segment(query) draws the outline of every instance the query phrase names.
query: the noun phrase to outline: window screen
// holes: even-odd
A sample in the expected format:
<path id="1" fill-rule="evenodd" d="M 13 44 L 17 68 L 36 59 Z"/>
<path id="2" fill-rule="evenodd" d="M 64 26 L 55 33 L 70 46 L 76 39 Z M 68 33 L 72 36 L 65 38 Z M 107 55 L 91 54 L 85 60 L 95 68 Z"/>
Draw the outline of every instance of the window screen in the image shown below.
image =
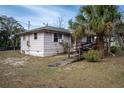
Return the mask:
<path id="1" fill-rule="evenodd" d="M 37 39 L 37 33 L 34 33 L 34 39 Z"/>
<path id="2" fill-rule="evenodd" d="M 58 34 L 56 33 L 54 33 L 54 42 L 58 42 Z"/>

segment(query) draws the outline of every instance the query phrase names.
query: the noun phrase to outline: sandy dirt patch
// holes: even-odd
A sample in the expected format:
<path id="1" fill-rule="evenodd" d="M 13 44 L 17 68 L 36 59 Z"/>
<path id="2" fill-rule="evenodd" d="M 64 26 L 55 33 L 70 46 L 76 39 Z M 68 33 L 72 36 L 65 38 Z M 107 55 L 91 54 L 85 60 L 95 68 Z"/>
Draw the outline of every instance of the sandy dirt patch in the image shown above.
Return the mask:
<path id="1" fill-rule="evenodd" d="M 28 57 L 25 57 L 21 58 L 8 58 L 4 60 L 5 64 L 8 64 L 16 66 L 23 65 L 25 64 L 28 59 Z"/>

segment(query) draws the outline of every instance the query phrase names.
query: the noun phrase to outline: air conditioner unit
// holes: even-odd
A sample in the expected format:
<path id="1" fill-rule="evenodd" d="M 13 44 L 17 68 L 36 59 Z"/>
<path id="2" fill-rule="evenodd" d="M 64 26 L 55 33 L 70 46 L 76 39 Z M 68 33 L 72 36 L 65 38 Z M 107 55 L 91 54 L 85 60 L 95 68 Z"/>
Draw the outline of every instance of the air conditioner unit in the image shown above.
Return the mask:
<path id="1" fill-rule="evenodd" d="M 61 43 L 64 41 L 62 39 L 58 39 L 58 42 Z"/>

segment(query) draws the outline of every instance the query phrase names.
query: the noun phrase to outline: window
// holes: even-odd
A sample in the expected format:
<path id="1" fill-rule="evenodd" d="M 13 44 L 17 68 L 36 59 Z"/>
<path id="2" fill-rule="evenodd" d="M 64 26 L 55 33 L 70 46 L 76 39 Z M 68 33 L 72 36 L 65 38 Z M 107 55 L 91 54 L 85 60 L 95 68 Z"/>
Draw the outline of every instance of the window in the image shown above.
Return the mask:
<path id="1" fill-rule="evenodd" d="M 36 41 L 37 37 L 37 33 L 34 33 L 34 38 Z"/>
<path id="2" fill-rule="evenodd" d="M 56 33 L 54 33 L 54 42 L 58 42 L 58 39 L 62 39 L 62 34 Z"/>
<path id="3" fill-rule="evenodd" d="M 92 37 L 91 36 L 87 36 L 87 43 L 91 43 Z"/>
<path id="4" fill-rule="evenodd" d="M 58 34 L 56 33 L 54 33 L 54 42 L 58 42 Z"/>

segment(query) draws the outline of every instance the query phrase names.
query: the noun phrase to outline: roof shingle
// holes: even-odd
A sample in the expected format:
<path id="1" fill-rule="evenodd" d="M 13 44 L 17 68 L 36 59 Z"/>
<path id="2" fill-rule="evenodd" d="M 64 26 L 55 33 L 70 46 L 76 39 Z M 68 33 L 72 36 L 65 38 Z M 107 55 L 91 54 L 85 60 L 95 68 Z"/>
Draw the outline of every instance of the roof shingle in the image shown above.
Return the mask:
<path id="1" fill-rule="evenodd" d="M 53 32 L 52 31 L 65 33 L 66 34 L 70 34 L 71 32 L 71 31 L 67 29 L 54 27 L 50 26 L 44 26 L 46 27 L 42 27 L 30 30 L 26 32 L 22 32 L 17 34 L 18 35 L 22 35 L 32 33 L 43 31 L 45 30 L 49 31 Z"/>

